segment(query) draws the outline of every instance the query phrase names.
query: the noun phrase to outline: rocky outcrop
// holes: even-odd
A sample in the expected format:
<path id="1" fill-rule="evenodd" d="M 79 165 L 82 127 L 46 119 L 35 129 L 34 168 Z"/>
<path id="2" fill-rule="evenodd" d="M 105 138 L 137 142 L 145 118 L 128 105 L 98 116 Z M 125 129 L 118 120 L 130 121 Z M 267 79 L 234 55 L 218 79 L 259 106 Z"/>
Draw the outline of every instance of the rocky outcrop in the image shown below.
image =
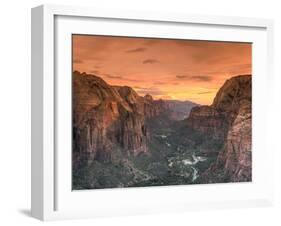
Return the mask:
<path id="1" fill-rule="evenodd" d="M 140 113 L 138 107 L 134 108 L 134 95 L 127 95 L 123 92 L 130 90 L 126 88 L 122 89 L 117 89 L 109 85 L 99 77 L 93 75 L 89 75 L 84 73 L 74 72 L 73 75 L 73 160 L 74 164 L 83 160 L 90 161 L 97 159 L 101 161 L 110 161 L 114 150 L 120 148 L 128 154 L 137 154 L 141 152 L 147 152 L 147 134 L 144 122 L 144 115 Z"/>
<path id="2" fill-rule="evenodd" d="M 229 178 L 231 182 L 247 181 L 251 181 L 251 175 L 252 167 L 251 169 L 252 157 L 251 153 L 252 148 L 251 141 L 252 132 L 251 111 L 251 103 L 245 100 L 245 103 L 241 103 L 241 107 L 240 107 L 237 115 L 229 130 L 224 148 L 221 152 L 215 165 L 219 170 L 222 165 L 224 171 L 225 177 Z"/>
<path id="3" fill-rule="evenodd" d="M 169 100 L 165 100 L 166 105 L 170 112 L 170 118 L 173 120 L 180 121 L 186 119 L 189 115 L 191 111 L 194 107 L 199 106 L 199 105 L 193 102 L 189 101 Z"/>
<path id="4" fill-rule="evenodd" d="M 218 92 L 211 106 L 202 106 L 193 108 L 187 121 L 187 125 L 193 129 L 202 133 L 210 135 L 216 139 L 222 140 L 224 147 L 219 153 L 218 157 L 214 164 L 203 174 L 203 183 L 217 182 L 238 181 L 251 181 L 251 118 L 252 114 L 251 109 L 251 75 L 240 75 L 227 80 L 220 90 Z"/>
<path id="5" fill-rule="evenodd" d="M 143 97 L 138 95 L 131 87 L 125 86 L 111 86 L 98 76 L 83 73 L 73 72 L 73 159 L 74 165 L 84 161 L 91 161 L 95 160 L 104 161 L 111 161 L 116 153 L 121 151 L 128 155 L 137 155 L 140 153 L 148 153 L 149 132 L 146 125 L 147 120 L 165 113 L 172 116 L 171 112 L 176 112 L 176 114 L 181 114 L 182 109 L 187 110 L 184 114 L 189 114 L 190 103 L 184 102 L 174 102 L 163 100 L 155 100 L 148 94 Z M 196 105 L 192 102 L 192 106 Z"/>
<path id="6" fill-rule="evenodd" d="M 152 102 L 153 101 L 153 97 L 149 94 L 146 94 L 144 97 L 144 99 L 148 101 L 148 102 Z"/>
<path id="7" fill-rule="evenodd" d="M 235 182 L 247 181 L 251 181 L 252 177 L 252 167 L 251 169 L 252 161 L 251 157 L 252 149 L 252 113 L 251 104 L 252 98 L 251 75 L 245 75 L 241 76 L 237 76 L 227 81 L 219 91 L 214 100 L 212 106 L 221 112 L 224 112 L 228 115 L 229 127 L 223 150 L 220 152 L 217 160 L 213 167 L 214 172 L 223 170 L 223 173 L 220 174 L 224 180 Z"/>
<path id="8" fill-rule="evenodd" d="M 168 106 L 166 105 L 165 101 L 160 99 L 161 100 L 145 99 L 144 104 L 144 114 L 147 120 L 148 119 L 154 117 L 155 117 L 168 110 Z"/>
<path id="9" fill-rule="evenodd" d="M 147 94 L 143 97 L 138 95 L 131 87 L 125 86 L 114 86 L 115 89 L 117 89 L 120 95 L 128 104 L 135 112 L 137 112 L 142 115 L 147 119 L 158 116 L 159 115 L 167 110 L 168 110 L 168 106 L 164 100 L 154 100 L 152 96 L 148 94 Z"/>
<path id="10" fill-rule="evenodd" d="M 186 121 L 187 122 L 187 126 L 200 133 L 205 135 L 210 136 L 215 139 L 220 140 L 224 139 L 226 135 L 228 127 L 228 121 L 225 113 L 220 112 L 213 107 L 209 106 L 197 106 L 199 107 L 195 107 L 191 110 L 190 115 Z"/>
<path id="11" fill-rule="evenodd" d="M 240 108 L 245 102 L 251 102 L 252 94 L 252 89 L 251 85 L 252 85 L 251 75 L 241 75 L 233 77 L 231 79 L 227 80 L 218 92 L 211 106 L 220 112 L 226 113 L 227 114 L 230 121 L 232 123 L 237 115 Z"/>

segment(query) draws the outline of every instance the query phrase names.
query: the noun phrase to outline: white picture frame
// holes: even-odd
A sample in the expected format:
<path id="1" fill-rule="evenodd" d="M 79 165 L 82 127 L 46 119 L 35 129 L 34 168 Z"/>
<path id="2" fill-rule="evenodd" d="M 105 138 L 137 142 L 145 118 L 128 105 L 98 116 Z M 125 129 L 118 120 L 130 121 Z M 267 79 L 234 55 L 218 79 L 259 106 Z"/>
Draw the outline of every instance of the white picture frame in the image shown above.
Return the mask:
<path id="1" fill-rule="evenodd" d="M 32 187 L 31 213 L 33 217 L 43 220 L 49 220 L 137 214 L 193 210 L 198 209 L 261 206 L 271 205 L 273 201 L 273 179 L 266 174 L 272 170 L 273 154 L 265 140 L 258 139 L 266 136 L 266 129 L 267 105 L 259 103 L 271 94 L 273 59 L 273 24 L 272 20 L 248 18 L 192 15 L 164 13 L 125 11 L 53 5 L 44 5 L 32 9 Z M 70 124 L 60 116 L 63 112 L 67 114 L 66 119 L 71 116 L 68 103 L 71 98 L 71 73 L 70 63 L 69 34 L 78 32 L 87 34 L 93 33 L 93 29 L 89 30 L 90 25 L 95 25 L 99 33 L 103 34 L 151 37 L 170 37 L 198 39 L 203 38 L 217 40 L 242 41 L 253 41 L 257 43 L 253 48 L 257 57 L 253 56 L 253 85 L 253 110 L 254 114 L 253 129 L 253 147 L 257 149 L 267 150 L 262 163 L 258 154 L 253 164 L 253 168 L 256 178 L 249 184 L 234 184 L 216 185 L 172 186 L 148 188 L 110 189 L 103 191 L 90 191 L 72 192 L 69 186 L 69 180 L 71 173 L 71 161 L 63 163 L 62 159 L 69 158 L 70 145 L 68 140 L 59 135 L 62 127 L 66 134 L 70 133 Z M 188 37 L 178 31 L 176 26 L 201 27 L 197 35 Z M 136 26 L 137 22 L 140 26 L 145 23 L 147 33 L 142 33 L 130 26 Z M 152 29 L 160 25 L 170 29 L 156 31 Z M 105 19 L 108 23 L 107 30 L 100 25 Z M 115 23 L 125 23 L 117 32 Z M 211 29 L 219 29 L 216 35 Z M 61 81 L 66 81 L 63 87 Z M 208 32 L 212 35 L 208 38 Z M 64 65 L 63 69 L 58 65 Z"/>

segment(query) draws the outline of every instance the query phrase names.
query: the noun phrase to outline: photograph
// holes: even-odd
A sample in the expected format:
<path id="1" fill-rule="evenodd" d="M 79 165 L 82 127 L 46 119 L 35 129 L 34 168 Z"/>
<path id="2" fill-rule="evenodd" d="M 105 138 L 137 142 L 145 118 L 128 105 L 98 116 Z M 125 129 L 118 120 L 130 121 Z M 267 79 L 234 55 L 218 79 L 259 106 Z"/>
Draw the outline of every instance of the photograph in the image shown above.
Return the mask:
<path id="1" fill-rule="evenodd" d="M 72 190 L 141 187 L 157 186 L 252 182 L 252 42 L 239 42 L 138 37 L 72 34 L 72 176 Z"/>

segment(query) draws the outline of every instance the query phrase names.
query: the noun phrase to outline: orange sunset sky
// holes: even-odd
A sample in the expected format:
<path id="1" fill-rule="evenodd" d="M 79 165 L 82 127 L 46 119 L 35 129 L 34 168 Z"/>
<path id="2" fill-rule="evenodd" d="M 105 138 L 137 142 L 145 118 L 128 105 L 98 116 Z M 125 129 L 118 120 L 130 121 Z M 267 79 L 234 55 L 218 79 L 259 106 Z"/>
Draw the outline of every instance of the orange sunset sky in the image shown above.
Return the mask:
<path id="1" fill-rule="evenodd" d="M 76 70 L 96 75 L 102 78 L 110 85 L 124 85 L 132 87 L 140 95 L 150 94 L 156 99 L 166 99 L 189 100 L 201 104 L 211 104 L 216 93 L 223 84 L 225 80 L 233 76 L 243 74 L 251 74 L 252 64 L 252 45 L 248 43 L 219 42 L 184 40 L 153 39 L 145 38 L 133 38 L 102 36 L 83 35 L 73 35 L 73 70 Z"/>

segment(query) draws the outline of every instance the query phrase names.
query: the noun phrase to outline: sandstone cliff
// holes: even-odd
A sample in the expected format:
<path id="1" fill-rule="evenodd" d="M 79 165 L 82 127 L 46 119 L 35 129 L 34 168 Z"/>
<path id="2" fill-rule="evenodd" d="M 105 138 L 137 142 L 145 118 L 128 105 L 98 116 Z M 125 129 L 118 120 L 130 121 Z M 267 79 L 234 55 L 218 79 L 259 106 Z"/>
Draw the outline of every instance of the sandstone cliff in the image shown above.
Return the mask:
<path id="1" fill-rule="evenodd" d="M 186 119 L 189 115 L 191 111 L 194 107 L 199 106 L 199 105 L 193 102 L 186 100 L 187 101 L 171 100 L 165 100 L 166 105 L 170 112 L 170 118 L 173 120 L 180 121 Z"/>
<path id="2" fill-rule="evenodd" d="M 186 121 L 187 121 L 187 126 L 205 135 L 210 136 L 215 139 L 220 140 L 225 138 L 227 130 L 228 130 L 228 123 L 227 116 L 222 112 L 220 112 L 215 108 L 211 106 L 197 106 L 199 107 L 195 107 L 191 110 L 190 115 Z"/>
<path id="3" fill-rule="evenodd" d="M 133 95 L 128 95 L 126 100 L 120 95 L 127 90 L 119 90 L 109 85 L 99 77 L 93 75 L 89 75 L 84 73 L 74 72 L 73 75 L 73 159 L 74 163 L 85 160 L 90 161 L 96 159 L 103 161 L 110 161 L 113 151 L 119 147 L 126 151 L 129 154 L 136 154 L 147 151 L 147 134 L 144 122 L 144 116 L 139 111 L 139 109 L 132 104 L 134 102 Z"/>
<path id="4" fill-rule="evenodd" d="M 145 153 L 148 151 L 147 142 L 149 138 L 149 133 L 145 124 L 146 119 L 154 117 L 169 109 L 169 105 L 163 100 L 153 100 L 152 96 L 148 94 L 143 97 L 138 95 L 131 87 L 125 86 L 111 86 L 98 76 L 76 72 L 73 73 L 73 154 L 74 162 L 87 161 L 97 159 L 101 161 L 111 161 L 113 151 L 119 148 L 126 152 L 129 156 L 131 154 L 136 155 L 142 152 Z"/>
<path id="5" fill-rule="evenodd" d="M 229 130 L 224 148 L 221 152 L 215 165 L 215 169 L 221 169 L 220 167 L 222 166 L 224 170 L 224 176 L 229 178 L 231 182 L 247 181 L 251 181 L 251 170 L 252 172 L 251 163 L 251 139 L 252 131 L 251 124 L 251 106 L 250 102 L 244 102 L 241 106 L 236 117 Z"/>
<path id="6" fill-rule="evenodd" d="M 220 140 L 224 143 L 224 147 L 219 153 L 217 160 L 205 173 L 202 178 L 203 182 L 211 182 L 244 181 L 251 181 L 251 118 L 252 114 L 251 109 L 251 75 L 240 75 L 227 80 L 220 90 L 218 92 L 211 106 L 202 106 L 193 108 L 187 121 L 187 125 L 193 129 L 202 133 L 210 135 L 214 138 Z"/>

